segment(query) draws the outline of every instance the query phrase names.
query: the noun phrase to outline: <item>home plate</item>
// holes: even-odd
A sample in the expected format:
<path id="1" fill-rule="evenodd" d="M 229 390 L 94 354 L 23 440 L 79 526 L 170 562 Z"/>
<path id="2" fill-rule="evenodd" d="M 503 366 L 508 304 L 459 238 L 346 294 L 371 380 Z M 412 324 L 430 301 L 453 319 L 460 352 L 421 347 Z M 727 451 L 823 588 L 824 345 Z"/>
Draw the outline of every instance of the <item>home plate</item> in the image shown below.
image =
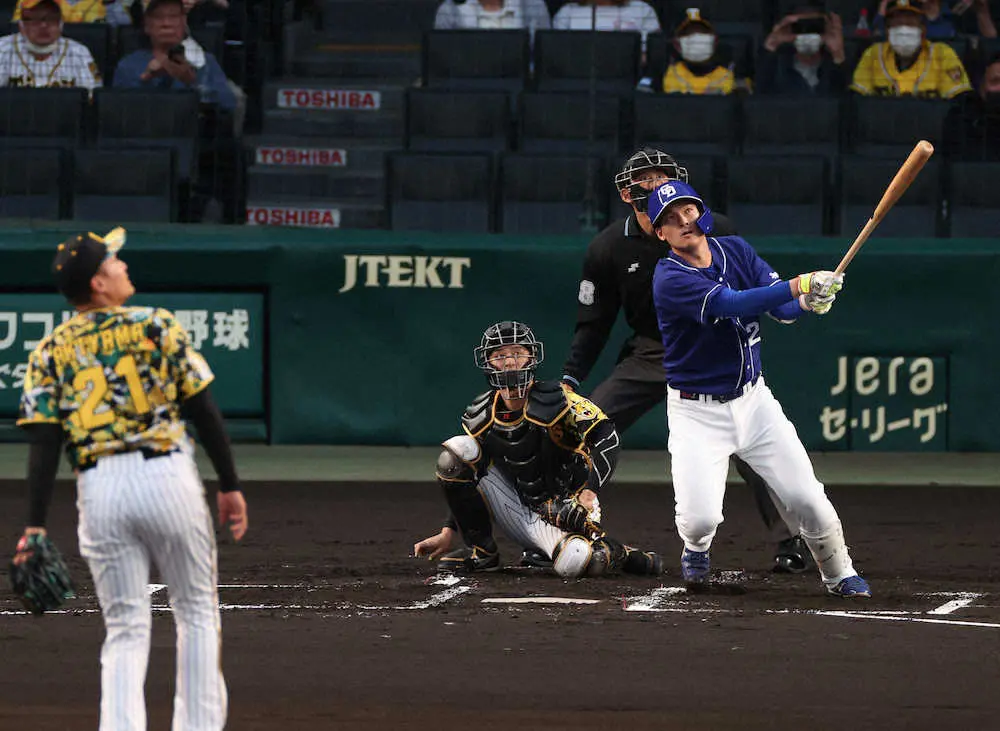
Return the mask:
<path id="1" fill-rule="evenodd" d="M 600 600 L 594 599 L 586 599 L 566 597 L 495 597 L 482 599 L 482 603 L 493 604 L 595 604 L 600 602 Z"/>

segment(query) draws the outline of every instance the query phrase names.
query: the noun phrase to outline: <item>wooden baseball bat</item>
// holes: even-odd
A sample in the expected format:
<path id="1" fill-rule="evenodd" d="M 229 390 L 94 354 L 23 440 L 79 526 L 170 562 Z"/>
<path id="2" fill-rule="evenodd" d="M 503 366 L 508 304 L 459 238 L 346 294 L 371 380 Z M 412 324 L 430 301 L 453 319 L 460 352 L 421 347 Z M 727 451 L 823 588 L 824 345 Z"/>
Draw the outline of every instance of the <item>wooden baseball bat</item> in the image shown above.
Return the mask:
<path id="1" fill-rule="evenodd" d="M 888 186 L 870 218 L 852 244 L 835 270 L 837 274 L 842 274 L 878 224 L 908 188 L 934 152 L 933 145 L 924 139 L 917 143 Z"/>

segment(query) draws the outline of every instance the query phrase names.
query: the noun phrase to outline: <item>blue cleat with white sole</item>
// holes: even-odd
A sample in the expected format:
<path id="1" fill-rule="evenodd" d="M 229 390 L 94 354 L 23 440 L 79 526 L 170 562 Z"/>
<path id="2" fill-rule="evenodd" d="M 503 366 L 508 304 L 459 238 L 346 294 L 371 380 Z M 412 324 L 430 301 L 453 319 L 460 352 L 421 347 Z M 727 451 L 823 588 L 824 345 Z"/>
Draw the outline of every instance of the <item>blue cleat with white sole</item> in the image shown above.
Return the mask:
<path id="1" fill-rule="evenodd" d="M 827 586 L 827 591 L 832 595 L 844 598 L 870 598 L 872 595 L 871 590 L 867 582 L 859 576 L 855 575 L 844 579 L 834 586 Z"/>
<path id="2" fill-rule="evenodd" d="M 682 576 L 686 584 L 691 585 L 701 585 L 706 584 L 709 578 L 710 570 L 710 557 L 708 551 L 703 552 L 693 551 L 685 549 L 681 557 L 681 562 Z"/>

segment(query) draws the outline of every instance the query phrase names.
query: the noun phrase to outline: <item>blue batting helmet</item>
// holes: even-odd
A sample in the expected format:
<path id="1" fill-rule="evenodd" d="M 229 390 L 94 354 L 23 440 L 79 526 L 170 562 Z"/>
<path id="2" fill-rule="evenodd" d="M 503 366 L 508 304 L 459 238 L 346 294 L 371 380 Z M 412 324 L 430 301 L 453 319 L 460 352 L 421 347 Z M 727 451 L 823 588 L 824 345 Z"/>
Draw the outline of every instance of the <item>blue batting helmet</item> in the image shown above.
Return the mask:
<path id="1" fill-rule="evenodd" d="M 678 180 L 672 180 L 658 188 L 649 198 L 648 207 L 648 214 L 651 221 L 654 226 L 667 208 L 675 202 L 682 200 L 692 200 L 702 213 L 697 221 L 698 228 L 706 235 L 710 234 L 714 226 L 714 220 L 711 212 L 698 193 L 688 183 Z"/>

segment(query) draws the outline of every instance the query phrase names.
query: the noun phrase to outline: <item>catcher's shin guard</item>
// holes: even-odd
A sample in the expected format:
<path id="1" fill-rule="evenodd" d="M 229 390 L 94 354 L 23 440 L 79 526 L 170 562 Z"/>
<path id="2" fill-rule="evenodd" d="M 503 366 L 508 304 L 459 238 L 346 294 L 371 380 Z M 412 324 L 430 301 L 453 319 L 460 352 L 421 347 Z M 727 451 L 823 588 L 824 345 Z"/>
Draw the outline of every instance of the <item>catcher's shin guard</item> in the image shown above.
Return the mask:
<path id="1" fill-rule="evenodd" d="M 477 487 L 478 478 L 475 465 L 465 460 L 471 456 L 478 460 L 479 450 L 478 444 L 470 437 L 452 437 L 446 442 L 438 460 L 436 475 L 452 514 L 468 547 L 485 546 L 492 542 L 492 524 L 489 510 Z"/>
<path id="2" fill-rule="evenodd" d="M 580 535 L 573 534 L 565 536 L 553 550 L 553 569 L 559 576 L 569 579 L 578 578 L 587 573 L 594 553 L 591 541 Z"/>

